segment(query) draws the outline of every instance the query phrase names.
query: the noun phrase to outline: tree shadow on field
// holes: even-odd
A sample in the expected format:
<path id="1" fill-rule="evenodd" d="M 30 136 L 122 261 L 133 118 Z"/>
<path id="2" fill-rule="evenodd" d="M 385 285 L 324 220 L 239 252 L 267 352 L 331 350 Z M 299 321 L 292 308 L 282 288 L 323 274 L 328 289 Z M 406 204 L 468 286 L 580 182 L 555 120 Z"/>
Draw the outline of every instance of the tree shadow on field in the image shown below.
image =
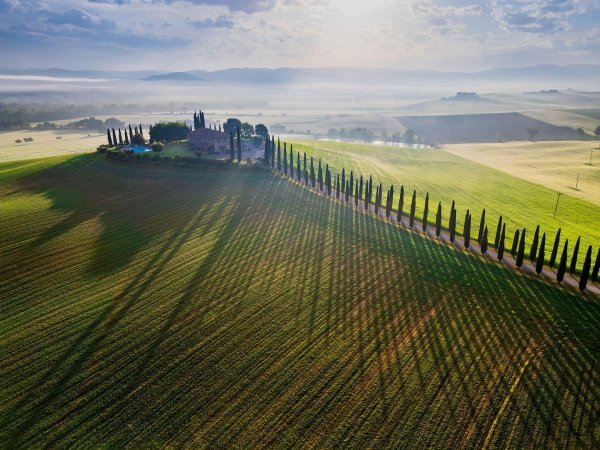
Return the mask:
<path id="1" fill-rule="evenodd" d="M 96 240 L 87 273 L 92 276 L 101 276 L 116 272 L 133 261 L 138 253 L 153 244 L 153 240 L 174 230 L 180 230 L 209 199 L 219 192 L 207 186 L 218 179 L 195 182 L 174 170 L 157 170 L 152 167 L 132 165 L 106 159 L 98 155 L 88 154 L 73 157 L 60 164 L 17 180 L 13 195 L 25 192 L 41 194 L 52 202 L 48 210 L 58 213 L 62 217 L 37 235 L 29 244 L 25 251 L 36 253 L 40 248 L 55 244 L 56 239 L 88 224 L 93 226 L 81 235 L 81 244 L 76 238 L 66 244 L 62 244 L 62 251 L 77 251 L 77 247 L 92 239 Z"/>

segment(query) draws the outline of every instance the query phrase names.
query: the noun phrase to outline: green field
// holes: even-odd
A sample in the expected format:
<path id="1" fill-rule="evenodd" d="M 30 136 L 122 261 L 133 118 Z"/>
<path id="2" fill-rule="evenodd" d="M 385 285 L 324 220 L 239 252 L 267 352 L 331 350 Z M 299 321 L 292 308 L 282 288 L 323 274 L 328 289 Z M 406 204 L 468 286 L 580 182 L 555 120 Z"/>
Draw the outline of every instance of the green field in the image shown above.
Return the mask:
<path id="1" fill-rule="evenodd" d="M 536 226 L 540 224 L 542 233 L 546 231 L 550 249 L 558 227 L 562 227 L 562 236 L 569 238 L 571 250 L 577 237 L 581 235 L 581 248 L 586 249 L 589 244 L 596 250 L 600 242 L 600 204 L 593 204 L 563 193 L 556 218 L 553 217 L 557 196 L 555 191 L 523 179 L 462 158 L 438 149 L 417 149 L 323 141 L 293 142 L 294 152 L 300 151 L 321 158 L 338 172 L 343 167 L 366 176 L 373 175 L 374 183 L 382 182 L 386 191 L 392 183 L 396 190 L 394 205 L 398 205 L 398 185 L 403 184 L 408 193 L 404 208 L 408 212 L 413 188 L 417 191 L 417 217 L 422 216 L 426 191 L 430 196 L 430 221 L 434 221 L 431 210 L 435 213 L 438 201 L 442 201 L 444 222 L 447 226 L 451 201 L 456 200 L 458 230 L 462 231 L 465 212 L 469 208 L 473 216 L 473 229 L 477 232 L 482 209 L 486 208 L 487 221 L 491 236 L 494 236 L 499 215 L 502 215 L 507 224 L 507 236 L 512 237 L 515 229 L 525 227 L 529 232 L 528 244 L 530 243 Z M 599 170 L 594 165 L 586 180 L 589 191 L 600 189 Z M 578 268 L 583 264 L 583 257 L 579 257 Z"/>
<path id="2" fill-rule="evenodd" d="M 0 447 L 219 447 L 352 447 L 433 448 L 498 447 L 596 447 L 599 439 L 600 377 L 597 361 L 600 344 L 600 305 L 596 299 L 571 293 L 334 203 L 268 173 L 248 168 L 178 170 L 149 164 L 128 165 L 93 154 L 0 164 L 0 295 L 2 310 L 0 321 Z M 380 163 L 362 159 L 364 169 L 379 169 Z"/>

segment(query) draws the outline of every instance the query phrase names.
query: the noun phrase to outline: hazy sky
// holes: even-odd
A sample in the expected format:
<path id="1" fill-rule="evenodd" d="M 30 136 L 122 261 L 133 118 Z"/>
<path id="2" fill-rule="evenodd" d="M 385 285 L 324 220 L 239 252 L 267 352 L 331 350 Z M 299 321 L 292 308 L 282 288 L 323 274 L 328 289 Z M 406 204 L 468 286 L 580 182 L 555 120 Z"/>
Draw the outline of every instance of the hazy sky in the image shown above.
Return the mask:
<path id="1" fill-rule="evenodd" d="M 3 67 L 54 67 L 125 70 L 150 68 L 163 70 L 214 69 L 234 67 L 318 67 L 341 66 L 452 70 L 476 70 L 488 68 L 542 64 L 600 63 L 600 2 L 596 0 L 455 0 L 182 0 L 0 0 L 0 54 Z"/>

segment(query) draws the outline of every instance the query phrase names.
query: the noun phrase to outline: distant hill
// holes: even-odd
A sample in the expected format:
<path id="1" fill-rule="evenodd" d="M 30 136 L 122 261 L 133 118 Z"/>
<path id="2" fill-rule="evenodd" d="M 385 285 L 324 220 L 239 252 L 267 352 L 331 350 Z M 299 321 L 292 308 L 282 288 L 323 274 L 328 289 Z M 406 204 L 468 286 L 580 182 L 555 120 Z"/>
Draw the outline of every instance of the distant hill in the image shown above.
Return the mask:
<path id="1" fill-rule="evenodd" d="M 173 72 L 169 73 L 160 75 L 153 75 L 143 78 L 144 81 L 205 81 L 205 80 L 192 74 L 185 72 Z"/>

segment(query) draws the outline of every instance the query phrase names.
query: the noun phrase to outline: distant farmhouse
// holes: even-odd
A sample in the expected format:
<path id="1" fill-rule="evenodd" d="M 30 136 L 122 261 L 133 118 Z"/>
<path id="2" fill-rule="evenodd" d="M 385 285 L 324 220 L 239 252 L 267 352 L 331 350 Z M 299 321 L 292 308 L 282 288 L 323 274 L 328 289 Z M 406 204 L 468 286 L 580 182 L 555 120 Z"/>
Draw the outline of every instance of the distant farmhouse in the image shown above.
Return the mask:
<path id="1" fill-rule="evenodd" d="M 188 140 L 197 155 L 202 155 L 211 153 L 226 152 L 229 148 L 229 136 L 219 128 L 219 129 L 206 128 L 203 111 L 198 114 L 194 113 L 194 130 L 188 133 Z"/>

